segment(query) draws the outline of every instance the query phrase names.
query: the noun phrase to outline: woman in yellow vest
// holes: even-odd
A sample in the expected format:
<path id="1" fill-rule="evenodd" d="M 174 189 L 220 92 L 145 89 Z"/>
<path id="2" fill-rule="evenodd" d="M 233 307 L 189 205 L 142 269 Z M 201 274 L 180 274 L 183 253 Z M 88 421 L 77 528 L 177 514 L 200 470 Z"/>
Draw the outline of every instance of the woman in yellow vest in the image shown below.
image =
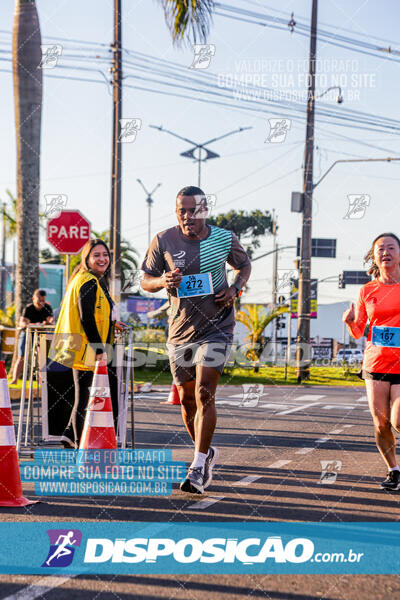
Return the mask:
<path id="1" fill-rule="evenodd" d="M 123 323 L 114 323 L 112 314 L 114 304 L 108 291 L 110 275 L 110 252 L 105 242 L 99 239 L 94 239 L 87 242 L 81 253 L 81 261 L 72 274 L 63 300 L 49 355 L 50 359 L 63 365 L 72 368 L 75 388 L 75 400 L 68 425 L 60 439 L 64 447 L 78 448 L 84 421 L 96 360 L 107 359 L 106 347 L 113 343 L 113 328 L 123 329 Z M 116 374 L 109 370 L 110 387 L 115 424 L 117 420 L 118 407 L 117 390 Z"/>

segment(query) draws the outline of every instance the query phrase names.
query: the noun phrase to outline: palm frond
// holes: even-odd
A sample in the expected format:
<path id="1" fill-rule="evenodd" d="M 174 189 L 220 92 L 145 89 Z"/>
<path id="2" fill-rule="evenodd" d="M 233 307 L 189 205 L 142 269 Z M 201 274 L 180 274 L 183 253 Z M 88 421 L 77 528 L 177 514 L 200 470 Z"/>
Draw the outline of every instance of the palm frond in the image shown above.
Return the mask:
<path id="1" fill-rule="evenodd" d="M 212 13 L 214 6 L 214 0 L 158 0 L 163 7 L 166 23 L 172 35 L 174 43 L 178 44 L 185 40 L 190 43 L 206 42 L 212 19 Z"/>

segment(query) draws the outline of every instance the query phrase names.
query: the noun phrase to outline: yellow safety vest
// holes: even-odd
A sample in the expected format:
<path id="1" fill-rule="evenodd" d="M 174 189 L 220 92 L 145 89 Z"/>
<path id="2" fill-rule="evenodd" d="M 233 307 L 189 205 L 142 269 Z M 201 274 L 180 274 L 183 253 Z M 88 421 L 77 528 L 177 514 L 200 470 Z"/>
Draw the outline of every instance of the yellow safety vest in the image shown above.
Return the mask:
<path id="1" fill-rule="evenodd" d="M 71 368 L 86 371 L 94 370 L 96 358 L 95 350 L 91 347 L 82 325 L 78 307 L 79 291 L 84 284 L 91 280 L 95 280 L 97 284 L 97 289 L 94 315 L 98 331 L 103 344 L 106 344 L 110 323 L 110 304 L 97 278 L 92 274 L 86 271 L 80 271 L 74 277 L 68 286 L 62 304 L 49 354 L 50 359 Z"/>

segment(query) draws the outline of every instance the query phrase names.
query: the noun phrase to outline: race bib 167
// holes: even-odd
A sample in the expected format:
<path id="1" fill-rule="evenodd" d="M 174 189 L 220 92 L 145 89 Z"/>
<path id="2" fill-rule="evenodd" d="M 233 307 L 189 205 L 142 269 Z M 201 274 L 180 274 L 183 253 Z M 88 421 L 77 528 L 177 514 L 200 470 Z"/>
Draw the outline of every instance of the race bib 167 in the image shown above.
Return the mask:
<path id="1" fill-rule="evenodd" d="M 394 347 L 400 347 L 400 327 L 393 327 L 373 326 L 372 331 L 372 344 L 377 346 Z"/>

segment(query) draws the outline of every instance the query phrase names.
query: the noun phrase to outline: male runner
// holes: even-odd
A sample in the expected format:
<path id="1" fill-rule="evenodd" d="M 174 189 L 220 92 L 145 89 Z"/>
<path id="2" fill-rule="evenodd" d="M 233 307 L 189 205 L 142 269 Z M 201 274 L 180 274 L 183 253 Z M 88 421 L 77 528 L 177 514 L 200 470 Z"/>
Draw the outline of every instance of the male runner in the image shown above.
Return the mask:
<path id="1" fill-rule="evenodd" d="M 176 201 L 176 213 L 179 225 L 161 232 L 153 239 L 142 266 L 144 273 L 141 285 L 145 291 L 155 293 L 165 288 L 168 293 L 171 309 L 169 325 L 168 349 L 171 369 L 182 405 L 182 415 L 185 426 L 195 445 L 194 459 L 189 468 L 186 479 L 180 486 L 182 491 L 201 494 L 211 484 L 213 467 L 218 457 L 218 451 L 211 443 L 216 424 L 215 394 L 218 381 L 228 357 L 233 339 L 234 319 L 233 303 L 250 276 L 251 267 L 249 258 L 233 232 L 206 224 L 207 198 L 199 187 L 189 186 L 179 190 Z M 226 275 L 226 262 L 234 268 L 234 279 L 232 285 L 228 287 Z"/>

